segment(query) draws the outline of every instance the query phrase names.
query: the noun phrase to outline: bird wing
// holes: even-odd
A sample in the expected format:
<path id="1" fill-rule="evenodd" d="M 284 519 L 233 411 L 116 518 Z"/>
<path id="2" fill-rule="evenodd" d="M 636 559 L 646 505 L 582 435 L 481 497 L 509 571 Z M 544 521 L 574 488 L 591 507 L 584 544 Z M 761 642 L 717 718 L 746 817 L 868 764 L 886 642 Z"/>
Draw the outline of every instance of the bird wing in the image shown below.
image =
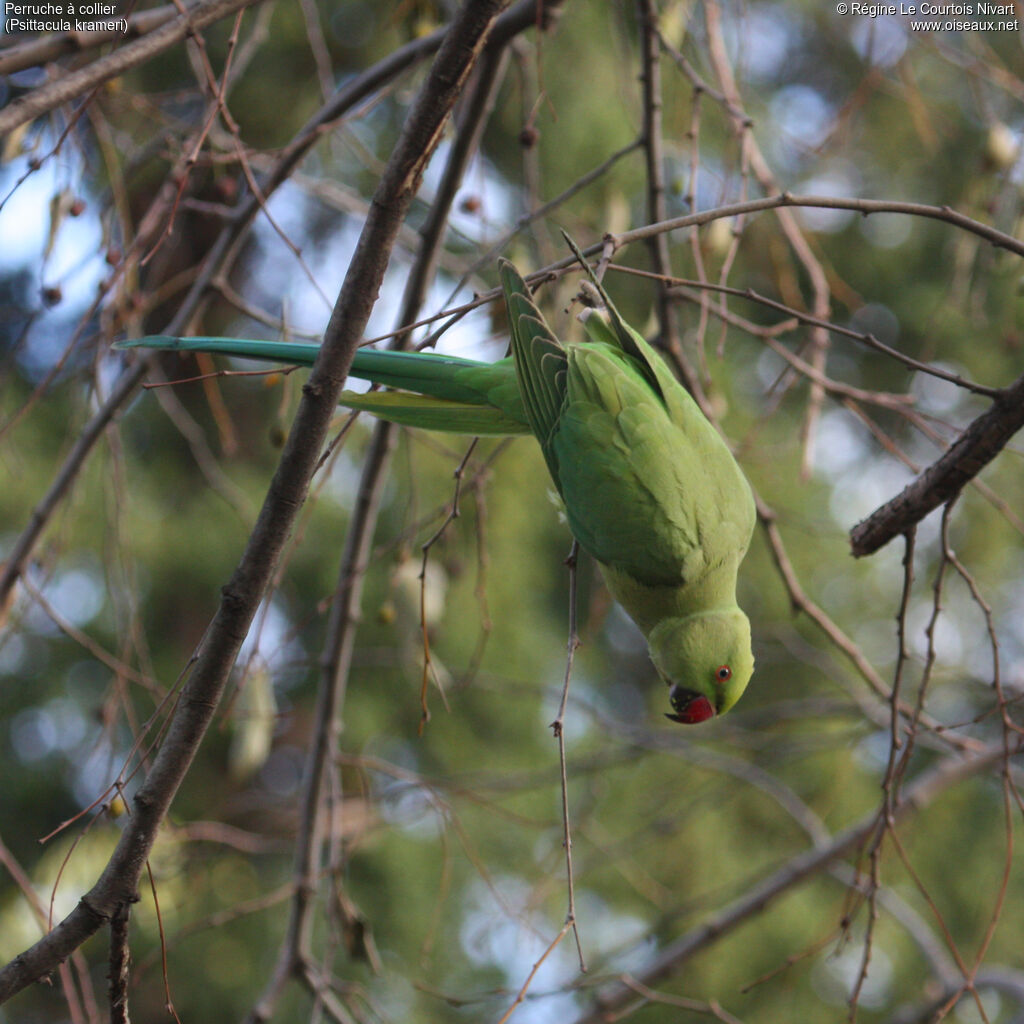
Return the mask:
<path id="1" fill-rule="evenodd" d="M 533 301 L 524 280 L 509 261 L 500 260 L 499 267 L 509 318 L 510 340 L 518 387 L 527 420 L 541 448 L 557 487 L 559 482 L 556 463 L 552 461 L 551 439 L 557 428 L 566 398 L 566 374 L 568 361 L 565 349 L 546 323 Z"/>

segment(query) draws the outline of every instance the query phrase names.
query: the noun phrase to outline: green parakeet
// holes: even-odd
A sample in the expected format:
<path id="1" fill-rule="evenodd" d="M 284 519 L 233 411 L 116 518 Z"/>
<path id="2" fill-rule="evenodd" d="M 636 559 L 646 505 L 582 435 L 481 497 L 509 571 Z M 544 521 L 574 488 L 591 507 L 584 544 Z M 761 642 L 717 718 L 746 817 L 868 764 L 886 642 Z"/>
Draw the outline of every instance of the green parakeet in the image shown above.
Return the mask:
<path id="1" fill-rule="evenodd" d="M 473 435 L 533 434 L 538 441 L 575 537 L 599 564 L 610 591 L 645 634 L 654 666 L 670 688 L 671 720 L 696 724 L 728 711 L 742 694 L 753 672 L 750 626 L 735 597 L 738 567 L 748 547 L 756 516 L 751 490 L 726 444 L 658 355 L 637 332 L 625 324 L 591 272 L 607 314 L 590 311 L 585 323 L 589 341 L 562 344 L 548 326 L 512 264 L 499 262 L 511 333 L 511 356 L 492 364 L 437 354 L 358 350 L 350 373 L 393 390 L 342 394 L 341 403 L 408 426 Z M 221 338 L 156 336 L 123 342 L 118 346 L 213 352 L 291 364 L 313 364 L 317 345 Z"/>

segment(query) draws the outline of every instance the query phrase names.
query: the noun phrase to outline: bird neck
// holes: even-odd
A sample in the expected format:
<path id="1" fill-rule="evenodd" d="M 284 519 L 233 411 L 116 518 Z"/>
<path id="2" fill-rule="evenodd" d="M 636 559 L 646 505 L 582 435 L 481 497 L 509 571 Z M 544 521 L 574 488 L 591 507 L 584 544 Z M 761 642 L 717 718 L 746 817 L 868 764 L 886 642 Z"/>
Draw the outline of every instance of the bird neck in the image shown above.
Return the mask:
<path id="1" fill-rule="evenodd" d="M 735 596 L 738 559 L 731 559 L 717 566 L 697 579 L 680 586 L 645 584 L 620 570 L 602 564 L 601 569 L 610 592 L 637 624 L 646 638 L 656 625 L 668 618 L 684 618 L 694 615 L 734 609 L 737 605 Z"/>

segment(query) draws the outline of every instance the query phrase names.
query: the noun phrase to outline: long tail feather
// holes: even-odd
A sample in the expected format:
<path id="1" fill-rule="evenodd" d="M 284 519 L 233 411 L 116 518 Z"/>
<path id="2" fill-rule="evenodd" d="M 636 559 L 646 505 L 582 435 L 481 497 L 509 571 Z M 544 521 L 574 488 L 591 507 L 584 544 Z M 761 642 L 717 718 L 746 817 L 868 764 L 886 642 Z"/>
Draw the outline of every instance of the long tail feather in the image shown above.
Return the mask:
<path id="1" fill-rule="evenodd" d="M 350 375 L 399 391 L 360 393 L 345 391 L 340 399 L 343 404 L 407 426 L 473 435 L 507 435 L 531 432 L 515 384 L 515 372 L 510 359 L 489 363 L 431 353 L 390 352 L 366 348 L 355 353 Z M 150 348 L 171 351 L 216 353 L 286 364 L 313 365 L 320 347 L 314 344 L 204 336 L 194 337 L 151 336 L 117 343 L 116 348 Z"/>
<path id="2" fill-rule="evenodd" d="M 119 341 L 114 347 L 121 349 L 146 348 L 185 352 L 204 352 L 230 355 L 287 364 L 312 365 L 319 350 L 318 344 L 218 337 L 193 337 L 150 336 L 142 338 Z"/>
<path id="3" fill-rule="evenodd" d="M 492 370 L 495 365 L 466 359 L 427 353 L 391 352 L 366 348 L 356 351 L 351 369 L 351 375 L 376 384 L 415 392 L 449 400 L 483 404 L 488 400 L 478 389 L 466 385 L 455 378 L 459 371 L 473 368 L 485 371 Z M 166 351 L 215 353 L 288 364 L 312 365 L 319 351 L 317 344 L 205 336 L 190 337 L 150 336 L 116 343 L 117 349 L 152 348 Z"/>
<path id="4" fill-rule="evenodd" d="M 505 436 L 531 433 L 525 420 L 516 420 L 507 416 L 499 409 L 492 406 L 470 404 L 406 392 L 386 391 L 361 394 L 345 391 L 340 396 L 340 403 L 350 408 L 371 413 L 376 416 L 405 426 L 475 436 Z"/>
<path id="5" fill-rule="evenodd" d="M 465 381 L 472 377 L 492 383 L 492 378 L 501 373 L 504 363 L 492 364 L 461 358 L 430 353 L 394 352 L 361 348 L 356 354 L 350 371 L 352 375 L 373 383 L 452 401 L 483 405 L 488 404 L 488 396 L 482 387 Z M 512 367 L 508 364 L 507 373 L 512 374 Z M 463 371 L 476 371 L 474 375 Z"/>

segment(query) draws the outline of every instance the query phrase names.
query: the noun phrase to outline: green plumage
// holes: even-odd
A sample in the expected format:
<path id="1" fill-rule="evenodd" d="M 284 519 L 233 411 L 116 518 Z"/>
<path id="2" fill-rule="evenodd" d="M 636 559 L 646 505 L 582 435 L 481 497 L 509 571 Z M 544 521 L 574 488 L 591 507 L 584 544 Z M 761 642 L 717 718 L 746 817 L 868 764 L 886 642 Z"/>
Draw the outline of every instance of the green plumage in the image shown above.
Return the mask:
<path id="1" fill-rule="evenodd" d="M 546 324 L 521 277 L 510 263 L 499 262 L 511 330 L 511 357 L 492 364 L 426 353 L 397 353 L 363 349 L 356 354 L 351 374 L 394 390 L 342 394 L 341 403 L 405 425 L 468 434 L 534 434 L 564 503 L 569 526 L 582 547 L 599 562 L 610 590 L 647 636 L 653 663 L 669 686 L 675 721 L 698 722 L 728 710 L 742 693 L 753 670 L 749 622 L 735 601 L 736 575 L 753 531 L 755 510 L 750 488 L 724 441 L 645 339 L 624 323 L 597 281 L 593 281 L 607 309 L 607 321 L 593 311 L 585 324 L 590 341 L 563 345 Z M 152 337 L 122 343 L 118 346 L 217 352 L 289 364 L 313 364 L 318 346 L 233 339 Z"/>

